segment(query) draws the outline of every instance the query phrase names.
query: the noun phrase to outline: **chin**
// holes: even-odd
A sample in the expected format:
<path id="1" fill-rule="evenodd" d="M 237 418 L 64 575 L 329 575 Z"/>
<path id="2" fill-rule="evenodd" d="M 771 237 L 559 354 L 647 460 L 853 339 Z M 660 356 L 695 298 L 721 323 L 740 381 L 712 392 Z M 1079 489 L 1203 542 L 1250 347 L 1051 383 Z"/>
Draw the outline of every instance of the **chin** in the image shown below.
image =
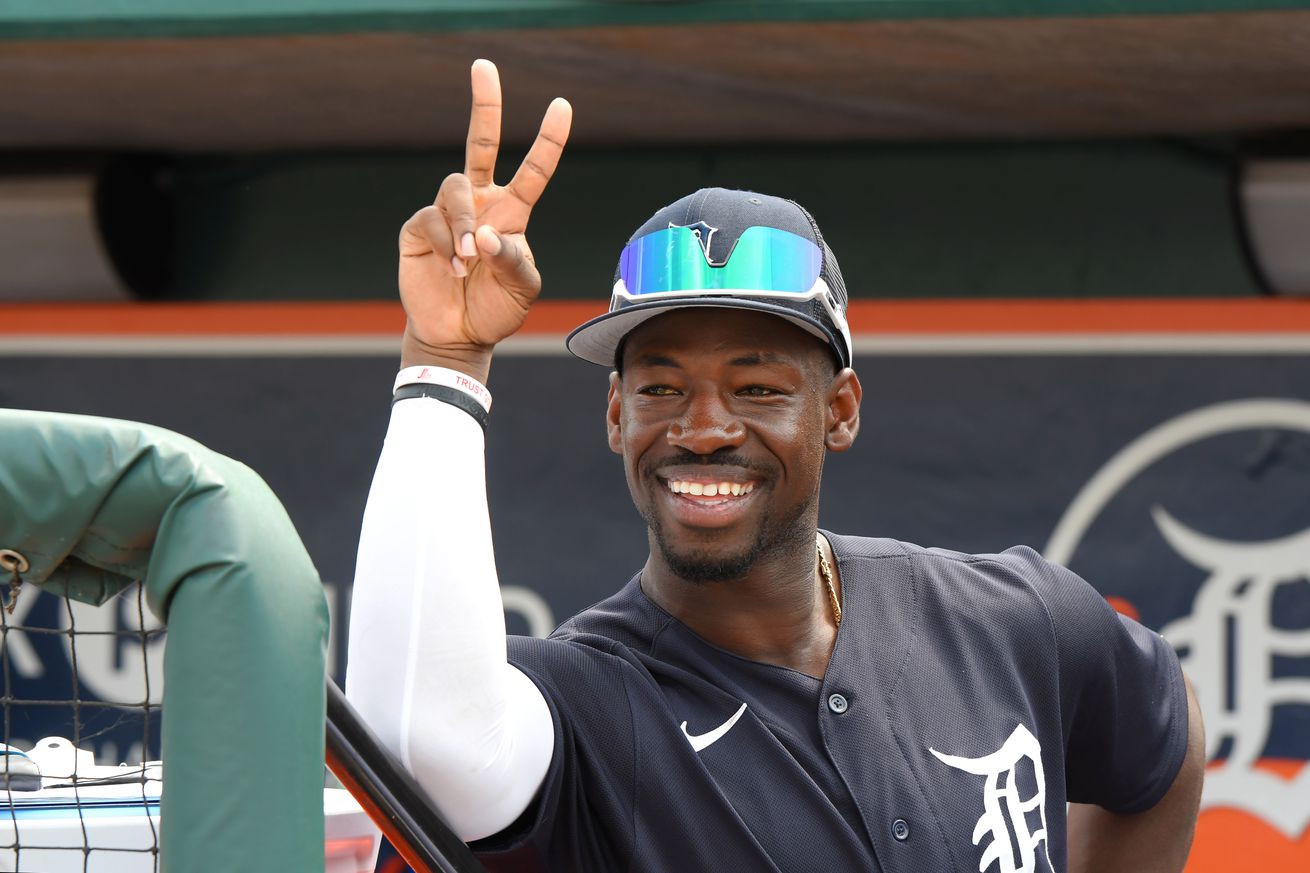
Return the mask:
<path id="1" fill-rule="evenodd" d="M 653 513 L 647 520 L 654 546 L 667 566 L 680 578 L 693 583 L 727 582 L 745 577 L 758 560 L 778 548 L 781 543 L 780 531 L 774 530 L 767 516 L 749 529 L 689 530 L 666 523 Z"/>
<path id="2" fill-rule="evenodd" d="M 790 547 L 801 547 L 810 542 L 801 532 L 806 528 L 800 522 L 813 510 L 815 499 L 811 499 L 778 517 L 771 506 L 751 522 L 733 527 L 713 529 L 685 528 L 662 516 L 655 501 L 639 507 L 650 533 L 652 547 L 676 576 L 690 583 L 710 583 L 734 581 L 745 577 L 760 559 Z"/>
<path id="3" fill-rule="evenodd" d="M 759 555 L 759 550 L 755 548 L 733 553 L 716 550 L 677 548 L 669 545 L 656 530 L 656 544 L 665 563 L 680 578 L 691 583 L 705 583 L 726 582 L 742 578 L 748 573 Z"/>

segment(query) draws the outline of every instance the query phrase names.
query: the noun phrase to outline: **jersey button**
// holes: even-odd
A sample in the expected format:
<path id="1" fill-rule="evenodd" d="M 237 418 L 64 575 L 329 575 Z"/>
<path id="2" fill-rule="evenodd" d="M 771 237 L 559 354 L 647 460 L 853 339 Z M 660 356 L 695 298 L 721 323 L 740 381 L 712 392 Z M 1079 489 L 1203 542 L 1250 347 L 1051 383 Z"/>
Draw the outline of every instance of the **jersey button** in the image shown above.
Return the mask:
<path id="1" fill-rule="evenodd" d="M 903 842 L 908 840 L 910 836 L 910 827 L 907 821 L 903 819 L 896 819 L 892 824 L 892 833 L 895 839 Z"/>
<path id="2" fill-rule="evenodd" d="M 841 693 L 834 693 L 828 699 L 828 706 L 831 711 L 836 714 L 841 714 L 847 711 L 849 707 L 848 701 Z"/>

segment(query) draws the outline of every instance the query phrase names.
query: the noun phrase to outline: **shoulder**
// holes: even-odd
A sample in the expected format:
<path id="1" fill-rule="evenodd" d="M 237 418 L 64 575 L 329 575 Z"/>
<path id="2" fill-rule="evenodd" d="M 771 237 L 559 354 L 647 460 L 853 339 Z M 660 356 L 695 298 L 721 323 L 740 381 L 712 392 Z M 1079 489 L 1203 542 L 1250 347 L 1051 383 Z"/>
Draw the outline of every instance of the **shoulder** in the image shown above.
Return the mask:
<path id="1" fill-rule="evenodd" d="M 645 673 L 639 655 L 649 652 L 671 618 L 654 606 L 642 593 L 635 577 L 628 584 L 611 596 L 585 609 L 563 623 L 547 639 L 509 636 L 508 651 L 510 661 L 542 684 L 551 684 L 559 691 L 573 685 L 580 690 L 595 686 L 613 686 L 615 682 L 627 681 Z"/>
<path id="2" fill-rule="evenodd" d="M 1065 568 L 1046 559 L 1034 549 L 1025 545 L 1017 545 L 998 553 L 967 553 L 941 548 L 929 548 L 902 543 L 912 561 L 926 581 L 945 586 L 960 584 L 995 593 L 1008 593 L 1018 596 L 1047 596 L 1052 589 L 1071 584 L 1089 587 L 1086 582 Z"/>
<path id="3" fill-rule="evenodd" d="M 998 553 L 975 554 L 887 539 L 829 535 L 844 573 L 857 584 L 869 581 L 881 587 L 903 574 L 915 597 L 924 606 L 971 609 L 1001 609 L 1012 615 L 1025 611 L 1049 612 L 1053 601 L 1064 601 L 1073 592 L 1095 599 L 1100 598 L 1088 583 L 1067 569 L 1047 560 L 1031 547 L 1019 545 Z"/>
<path id="4" fill-rule="evenodd" d="M 930 548 L 895 540 L 833 536 L 832 540 L 841 566 L 844 596 L 870 600 L 875 612 L 915 626 L 921 639 L 951 639 L 955 645 L 970 639 L 990 647 L 1004 642 L 1016 648 L 1062 646 L 1104 625 L 1113 612 L 1098 592 L 1077 574 L 1047 560 L 1029 546 L 1016 546 L 999 553 L 975 554 L 940 548 Z"/>
<path id="5" fill-rule="evenodd" d="M 658 638 L 674 619 L 646 597 L 639 584 L 639 575 L 634 575 L 625 585 L 613 594 L 581 611 L 560 625 L 551 636 L 551 640 L 604 649 L 612 653 L 622 649 L 648 653 Z"/>

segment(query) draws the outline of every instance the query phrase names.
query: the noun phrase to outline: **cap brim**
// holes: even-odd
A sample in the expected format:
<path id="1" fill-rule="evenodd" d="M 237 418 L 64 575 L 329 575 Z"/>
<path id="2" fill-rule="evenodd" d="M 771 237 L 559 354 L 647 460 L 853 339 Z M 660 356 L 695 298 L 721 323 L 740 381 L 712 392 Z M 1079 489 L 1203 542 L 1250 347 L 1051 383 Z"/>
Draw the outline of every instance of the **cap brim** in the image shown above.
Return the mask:
<path id="1" fill-rule="evenodd" d="M 694 308 L 741 309 L 765 312 L 785 319 L 809 333 L 827 345 L 844 367 L 846 362 L 836 340 L 820 322 L 787 308 L 757 300 L 729 297 L 707 297 L 689 298 L 684 297 L 656 300 L 637 304 L 593 318 L 572 331 L 567 338 L 566 345 L 571 354 L 589 362 L 612 368 L 616 362 L 616 352 L 624 337 L 642 323 L 671 309 Z"/>

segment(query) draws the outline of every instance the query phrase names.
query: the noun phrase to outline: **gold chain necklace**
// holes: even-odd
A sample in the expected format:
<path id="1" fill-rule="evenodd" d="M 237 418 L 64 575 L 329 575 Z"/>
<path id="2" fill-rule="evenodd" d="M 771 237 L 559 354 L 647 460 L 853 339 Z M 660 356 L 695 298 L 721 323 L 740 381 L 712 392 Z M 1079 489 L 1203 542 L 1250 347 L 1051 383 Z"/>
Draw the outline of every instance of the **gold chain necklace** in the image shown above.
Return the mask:
<path id="1" fill-rule="evenodd" d="M 816 549 L 818 557 L 820 573 L 825 583 L 835 618 L 836 625 L 839 629 L 842 621 L 842 610 L 835 586 L 832 567 L 824 554 L 821 543 L 816 541 Z"/>

